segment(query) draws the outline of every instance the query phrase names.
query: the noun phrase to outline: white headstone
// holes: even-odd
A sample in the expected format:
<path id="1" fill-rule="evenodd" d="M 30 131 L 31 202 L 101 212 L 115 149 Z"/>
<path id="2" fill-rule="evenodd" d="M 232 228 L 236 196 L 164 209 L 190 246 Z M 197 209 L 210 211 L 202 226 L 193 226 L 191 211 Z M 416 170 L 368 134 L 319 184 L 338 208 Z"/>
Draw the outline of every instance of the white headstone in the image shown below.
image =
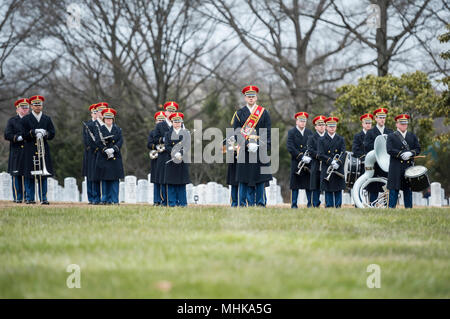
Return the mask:
<path id="1" fill-rule="evenodd" d="M 12 187 L 12 178 L 10 174 L 6 172 L 2 172 L 1 174 L 0 172 L 0 200 L 13 200 Z"/>
<path id="2" fill-rule="evenodd" d="M 75 178 L 71 177 L 66 177 L 64 180 L 64 201 L 69 202 L 79 202 L 79 193 Z"/>
<path id="3" fill-rule="evenodd" d="M 52 202 L 53 201 L 57 201 L 58 197 L 58 181 L 55 179 L 51 177 L 50 177 L 48 178 L 47 179 L 47 197 L 48 201 Z"/>
<path id="4" fill-rule="evenodd" d="M 86 176 L 82 183 L 82 202 L 88 202 L 87 189 L 87 179 Z"/>
<path id="5" fill-rule="evenodd" d="M 351 197 L 350 193 L 344 192 L 342 196 L 342 204 L 345 205 L 351 205 Z"/>
<path id="6" fill-rule="evenodd" d="M 125 176 L 125 187 L 124 192 L 125 190 L 124 199 L 125 203 L 136 203 L 137 201 L 136 179 L 138 179 L 134 176 Z"/>
<path id="7" fill-rule="evenodd" d="M 65 200 L 64 195 L 65 197 L 64 193 L 65 195 L 64 187 L 60 185 L 57 185 L 57 193 L 56 200 L 57 202 L 61 202 Z"/>
<path id="8" fill-rule="evenodd" d="M 422 206 L 422 193 L 420 192 L 412 192 L 413 207 L 414 206 Z"/>
<path id="9" fill-rule="evenodd" d="M 125 182 L 119 182 L 119 203 L 120 203 L 124 202 L 125 192 Z"/>
<path id="10" fill-rule="evenodd" d="M 144 179 L 139 179 L 137 185 L 137 202 L 142 203 L 148 203 L 148 187 L 149 189 L 148 181 Z"/>
<path id="11" fill-rule="evenodd" d="M 206 185 L 204 184 L 200 184 L 198 185 L 197 186 L 197 190 L 198 200 L 197 204 L 205 204 L 206 196 Z"/>
<path id="12" fill-rule="evenodd" d="M 300 189 L 299 192 L 298 198 L 297 201 L 298 199 L 298 204 L 301 205 L 305 205 L 306 207 L 307 203 L 307 199 L 306 192 L 304 189 Z"/>
<path id="13" fill-rule="evenodd" d="M 431 190 L 430 203 L 429 205 L 433 207 L 440 207 L 442 206 L 441 191 L 441 184 L 437 182 L 433 182 L 432 184 L 431 182 Z"/>
<path id="14" fill-rule="evenodd" d="M 187 203 L 190 204 L 194 203 L 193 194 L 194 187 L 193 184 L 189 183 L 191 184 L 187 184 L 186 187 Z"/>

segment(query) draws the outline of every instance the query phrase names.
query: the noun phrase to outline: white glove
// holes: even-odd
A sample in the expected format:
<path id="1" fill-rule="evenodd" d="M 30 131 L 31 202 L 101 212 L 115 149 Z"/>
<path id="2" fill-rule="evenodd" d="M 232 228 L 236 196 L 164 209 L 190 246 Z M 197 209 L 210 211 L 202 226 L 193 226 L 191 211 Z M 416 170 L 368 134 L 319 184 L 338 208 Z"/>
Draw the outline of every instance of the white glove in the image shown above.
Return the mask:
<path id="1" fill-rule="evenodd" d="M 23 140 L 22 136 L 19 136 L 17 139 L 18 143 L 19 142 Z"/>
<path id="2" fill-rule="evenodd" d="M 113 148 L 109 148 L 105 150 L 105 154 L 106 153 L 110 155 L 112 155 L 114 153 L 114 149 Z"/>
<path id="3" fill-rule="evenodd" d="M 302 159 L 302 161 L 306 163 L 307 164 L 309 164 L 311 162 L 312 158 L 306 155 L 304 155 Z"/>
<path id="4" fill-rule="evenodd" d="M 401 158 L 404 160 L 409 160 L 410 158 L 413 154 L 412 152 L 408 151 L 406 152 L 405 152 L 401 154 Z"/>
<path id="5" fill-rule="evenodd" d="M 36 135 L 37 138 L 42 138 L 43 136 L 44 135 L 40 132 L 37 132 Z"/>
<path id="6" fill-rule="evenodd" d="M 258 145 L 255 143 L 249 143 L 248 146 L 248 151 L 251 152 L 256 152 L 258 148 Z"/>
<path id="7" fill-rule="evenodd" d="M 178 160 L 181 160 L 182 158 L 182 154 L 180 152 L 176 152 L 178 153 L 175 153 L 174 157 Z"/>
<path id="8" fill-rule="evenodd" d="M 43 135 L 46 135 L 46 130 L 44 129 L 35 129 L 35 134 L 40 133 Z"/>
<path id="9" fill-rule="evenodd" d="M 336 171 L 339 167 L 339 165 L 336 160 L 333 160 L 331 164 Z"/>

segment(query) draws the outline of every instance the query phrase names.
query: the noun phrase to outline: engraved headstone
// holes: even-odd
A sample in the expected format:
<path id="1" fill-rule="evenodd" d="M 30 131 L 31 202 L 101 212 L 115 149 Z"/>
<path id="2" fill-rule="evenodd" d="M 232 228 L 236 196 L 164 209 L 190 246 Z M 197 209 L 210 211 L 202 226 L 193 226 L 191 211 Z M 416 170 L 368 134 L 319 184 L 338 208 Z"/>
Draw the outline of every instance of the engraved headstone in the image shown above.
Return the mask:
<path id="1" fill-rule="evenodd" d="M 12 178 L 10 174 L 6 172 L 2 172 L 1 174 L 0 172 L 0 200 L 13 200 L 12 187 Z"/>
<path id="2" fill-rule="evenodd" d="M 136 177 L 134 176 L 125 176 L 124 182 L 125 180 L 124 199 L 125 203 L 136 203 L 137 201 L 137 194 Z"/>
<path id="3" fill-rule="evenodd" d="M 71 177 L 66 177 L 64 180 L 64 201 L 69 202 L 79 202 L 79 193 L 75 178 Z"/>
<path id="4" fill-rule="evenodd" d="M 441 184 L 437 182 L 433 182 L 432 184 L 431 182 L 431 192 L 430 201 L 429 205 L 433 207 L 441 207 L 442 205 L 442 200 L 441 195 L 442 197 L 441 188 Z"/>
<path id="5" fill-rule="evenodd" d="M 148 190 L 149 186 L 148 185 L 148 181 L 144 179 L 139 179 L 137 185 L 137 202 L 140 203 L 148 203 Z"/>

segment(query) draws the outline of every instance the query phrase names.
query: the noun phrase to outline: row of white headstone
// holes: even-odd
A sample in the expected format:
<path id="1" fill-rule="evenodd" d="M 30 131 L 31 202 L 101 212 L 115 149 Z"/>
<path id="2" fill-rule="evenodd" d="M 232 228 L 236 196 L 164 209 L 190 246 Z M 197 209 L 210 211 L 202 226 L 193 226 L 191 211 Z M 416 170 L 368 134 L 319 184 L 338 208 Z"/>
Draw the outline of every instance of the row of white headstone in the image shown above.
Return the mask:
<path id="1" fill-rule="evenodd" d="M 191 184 L 186 185 L 186 189 L 188 204 L 213 205 L 230 205 L 231 187 L 226 187 L 215 182 L 209 182 L 206 184 L 200 184 L 195 186 Z M 134 176 L 126 176 L 123 182 L 119 182 L 119 202 L 126 203 L 153 203 L 154 189 L 154 184 L 150 182 L 150 173 L 147 179 L 138 179 Z M 87 193 L 87 183 L 85 179 L 82 183 L 82 192 L 80 193 L 75 178 L 71 177 L 64 178 L 64 186 L 59 185 L 56 179 L 49 177 L 47 180 L 47 199 L 51 202 L 88 202 Z M 266 188 L 267 204 L 272 205 L 282 204 L 281 187 L 276 184 L 275 177 Z M 0 200 L 13 200 L 11 181 L 11 175 L 2 171 L 0 174 Z"/>
<path id="2" fill-rule="evenodd" d="M 211 205 L 230 205 L 231 187 L 226 187 L 215 182 L 209 182 L 205 184 L 196 185 L 190 184 L 186 185 L 187 199 L 189 204 Z M 153 196 L 154 185 L 150 181 L 150 173 L 147 179 L 138 179 L 134 176 L 125 176 L 124 181 L 119 183 L 119 202 L 128 203 L 153 203 Z M 47 199 L 51 202 L 88 202 L 87 195 L 86 179 L 82 183 L 82 192 L 80 193 L 75 178 L 69 177 L 64 179 L 64 186 L 59 185 L 57 180 L 50 177 L 47 182 Z M 441 184 L 435 182 L 431 184 L 431 195 L 428 199 L 423 197 L 422 192 L 413 192 L 413 206 L 427 206 L 440 207 L 449 205 L 449 199 L 445 197 L 444 189 L 441 188 Z M 267 205 L 278 205 L 283 203 L 281 192 L 281 187 L 277 185 L 277 181 L 274 177 L 266 188 Z M 10 174 L 3 172 L 0 175 L 0 200 L 12 200 L 13 198 Z M 343 191 L 342 202 L 343 205 L 353 205 L 354 203 L 349 193 Z M 297 204 L 306 205 L 307 201 L 305 190 L 300 190 Z M 399 206 L 403 205 L 403 195 L 400 190 Z M 324 195 L 322 194 L 320 200 L 324 204 Z"/>

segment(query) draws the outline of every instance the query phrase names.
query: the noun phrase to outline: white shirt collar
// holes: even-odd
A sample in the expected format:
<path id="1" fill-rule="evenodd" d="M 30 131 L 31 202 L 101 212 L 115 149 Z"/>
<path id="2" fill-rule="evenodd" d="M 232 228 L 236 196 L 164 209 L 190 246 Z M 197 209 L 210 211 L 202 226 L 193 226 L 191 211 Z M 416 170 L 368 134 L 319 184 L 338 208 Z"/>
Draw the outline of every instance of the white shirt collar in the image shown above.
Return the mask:
<path id="1" fill-rule="evenodd" d="M 32 113 L 34 117 L 35 117 L 38 122 L 39 122 L 42 116 L 42 112 L 41 112 L 38 114 L 36 114 L 33 110 Z"/>
<path id="2" fill-rule="evenodd" d="M 99 118 L 96 119 L 101 126 L 104 125 L 105 125 L 103 121 Z"/>
<path id="3" fill-rule="evenodd" d="M 364 129 L 362 130 L 365 135 L 366 133 L 368 132 Z"/>
<path id="4" fill-rule="evenodd" d="M 402 138 L 406 138 L 407 131 L 403 132 L 405 133 L 401 132 L 398 128 L 397 130 L 399 133 L 400 131 L 400 134 L 404 137 Z"/>
<path id="5" fill-rule="evenodd" d="M 296 124 L 297 131 L 298 130 L 302 135 L 303 137 L 305 130 L 305 129 L 304 127 L 302 131 Z"/>
<path id="6" fill-rule="evenodd" d="M 384 132 L 385 126 L 381 127 L 377 124 L 376 126 L 381 133 L 384 134 Z"/>
<path id="7" fill-rule="evenodd" d="M 256 106 L 256 102 L 253 106 L 254 107 L 250 107 L 248 104 L 246 105 L 250 112 L 251 114 L 253 110 Z"/>
<path id="8" fill-rule="evenodd" d="M 113 126 L 112 124 L 109 128 L 105 123 L 105 126 L 110 133 L 111 131 L 113 127 Z"/>
<path id="9" fill-rule="evenodd" d="M 172 122 L 166 118 L 165 120 L 166 122 L 169 126 L 170 128 L 172 126 Z"/>
<path id="10" fill-rule="evenodd" d="M 319 136 L 323 137 L 325 134 L 325 130 L 323 133 L 317 132 L 319 135 Z"/>
<path id="11" fill-rule="evenodd" d="M 176 132 L 177 136 L 181 130 L 181 128 L 177 129 L 174 128 L 174 131 Z"/>
<path id="12" fill-rule="evenodd" d="M 327 133 L 329 137 L 333 139 L 336 133 L 335 133 L 331 135 L 328 133 Z"/>

